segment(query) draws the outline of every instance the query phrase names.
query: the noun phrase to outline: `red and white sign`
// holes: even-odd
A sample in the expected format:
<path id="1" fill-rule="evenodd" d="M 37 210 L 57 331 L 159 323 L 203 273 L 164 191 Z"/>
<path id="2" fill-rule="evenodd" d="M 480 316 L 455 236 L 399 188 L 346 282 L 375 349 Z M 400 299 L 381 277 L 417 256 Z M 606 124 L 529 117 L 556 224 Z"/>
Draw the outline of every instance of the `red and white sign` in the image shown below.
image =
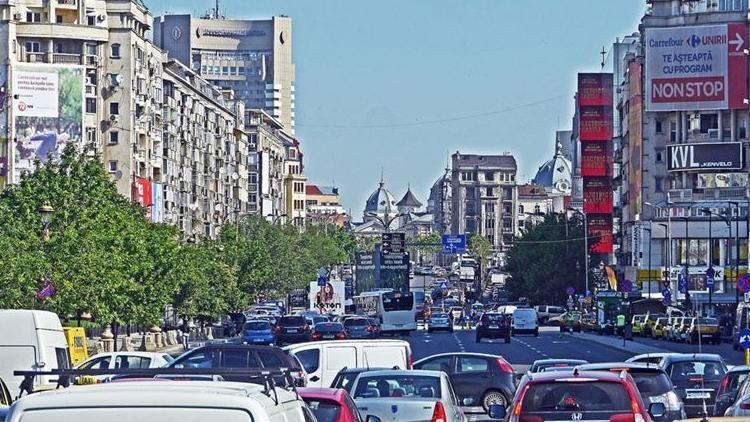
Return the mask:
<path id="1" fill-rule="evenodd" d="M 613 252 L 613 233 L 611 216 L 607 215 L 588 215 L 587 228 L 589 252 L 591 253 L 604 254 L 609 254 Z"/>
<path id="2" fill-rule="evenodd" d="M 748 107 L 743 103 L 747 95 L 747 61 L 744 51 L 747 47 L 747 29 L 744 23 L 663 28 L 646 28 L 645 33 L 646 62 L 645 71 L 646 111 L 655 111 L 727 109 L 743 109 Z"/>
<path id="3" fill-rule="evenodd" d="M 583 181 L 583 186 L 584 212 L 588 214 L 611 214 L 613 211 L 613 193 L 610 179 L 605 177 L 586 177 Z"/>
<path id="4" fill-rule="evenodd" d="M 612 142 L 583 142 L 581 145 L 581 155 L 580 174 L 584 177 L 599 177 L 606 176 L 611 177 L 613 174 L 613 157 L 610 146 Z"/>

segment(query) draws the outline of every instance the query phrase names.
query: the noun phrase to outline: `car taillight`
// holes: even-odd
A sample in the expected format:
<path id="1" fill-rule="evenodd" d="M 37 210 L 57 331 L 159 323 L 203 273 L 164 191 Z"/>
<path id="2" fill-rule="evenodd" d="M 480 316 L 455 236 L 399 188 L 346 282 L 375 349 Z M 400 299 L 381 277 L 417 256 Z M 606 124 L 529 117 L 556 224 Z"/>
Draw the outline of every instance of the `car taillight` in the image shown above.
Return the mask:
<path id="1" fill-rule="evenodd" d="M 509 422 L 521 422 L 522 419 L 520 415 L 521 415 L 522 405 L 525 395 L 528 389 L 528 385 L 527 383 L 518 398 L 511 414 L 510 413 Z M 527 418 L 523 418 L 525 420 Z"/>
<path id="2" fill-rule="evenodd" d="M 744 401 L 740 404 L 740 408 L 744 410 L 750 410 L 750 400 L 746 401 Z"/>
<path id="3" fill-rule="evenodd" d="M 413 370 L 413 359 L 410 353 L 409 355 L 408 353 L 407 358 L 407 369 L 411 370 L 412 368 Z"/>
<path id="4" fill-rule="evenodd" d="M 444 407 L 441 401 L 437 401 L 435 405 L 432 418 L 432 422 L 447 422 L 446 414 L 444 408 Z"/>
<path id="5" fill-rule="evenodd" d="M 632 414 L 626 413 L 622 414 L 616 414 L 610 417 L 609 421 L 612 422 L 634 422 L 636 417 Z"/>
<path id="6" fill-rule="evenodd" d="M 374 329 L 374 327 L 372 326 L 368 326 L 367 329 L 367 331 L 373 331 Z"/>
<path id="7" fill-rule="evenodd" d="M 727 387 L 729 379 L 729 374 L 724 374 L 726 375 L 722 378 L 721 385 L 721 391 L 725 391 Z"/>
<path id="8" fill-rule="evenodd" d="M 338 339 L 346 339 L 346 333 L 344 332 L 340 332 L 335 335 L 335 337 Z"/>
<path id="9" fill-rule="evenodd" d="M 514 372 L 513 368 L 512 367 L 505 359 L 501 358 L 497 358 L 497 363 L 501 371 L 510 374 Z"/>
<path id="10" fill-rule="evenodd" d="M 275 332 L 277 333 L 281 332 L 281 326 L 276 326 L 275 328 Z"/>
<path id="11" fill-rule="evenodd" d="M 315 340 L 319 339 L 321 338 L 321 334 L 316 332 L 312 334 L 312 339 Z"/>

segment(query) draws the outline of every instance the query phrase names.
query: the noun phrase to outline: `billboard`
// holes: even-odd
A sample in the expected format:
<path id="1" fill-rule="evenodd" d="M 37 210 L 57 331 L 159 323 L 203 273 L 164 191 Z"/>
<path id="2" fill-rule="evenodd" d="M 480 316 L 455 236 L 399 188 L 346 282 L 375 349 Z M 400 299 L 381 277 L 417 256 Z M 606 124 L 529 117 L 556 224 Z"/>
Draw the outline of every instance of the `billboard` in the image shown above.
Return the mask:
<path id="1" fill-rule="evenodd" d="M 132 186 L 132 200 L 140 204 L 141 206 L 146 208 L 146 216 L 150 219 L 151 208 L 153 203 L 152 190 L 152 186 L 151 182 L 147 179 L 141 178 L 136 178 Z"/>
<path id="2" fill-rule="evenodd" d="M 611 214 L 613 211 L 613 195 L 611 183 L 609 178 L 603 177 L 594 178 L 590 177 L 583 180 L 583 185 L 584 212 L 588 214 Z"/>
<path id="3" fill-rule="evenodd" d="M 21 175 L 35 171 L 36 160 L 44 163 L 50 159 L 57 160 L 68 144 L 74 145 L 79 153 L 83 151 L 83 124 L 84 68 L 80 66 L 23 63 L 13 65 L 12 71 L 13 115 L 13 123 L 15 138 L 15 146 L 13 164 L 13 172 L 14 180 L 18 180 Z"/>
<path id="4" fill-rule="evenodd" d="M 371 291 L 377 288 L 375 253 L 371 252 L 355 252 L 356 275 L 355 292 L 357 294 L 366 291 Z"/>
<path id="5" fill-rule="evenodd" d="M 629 202 L 628 213 L 631 221 L 635 221 L 635 216 L 641 212 L 642 170 L 643 124 L 643 99 L 642 66 L 641 62 L 634 60 L 628 64 L 629 105 L 627 128 L 628 126 L 627 141 L 631 144 L 630 152 L 630 156 L 626 157 L 628 182 L 630 186 L 627 193 Z"/>
<path id="6" fill-rule="evenodd" d="M 405 292 L 409 291 L 409 253 L 390 253 L 388 254 L 381 254 L 380 267 L 380 282 L 377 288 L 389 288 Z"/>
<path id="7" fill-rule="evenodd" d="M 613 252 L 613 245 L 612 222 L 611 215 L 587 215 L 587 224 L 588 244 L 590 253 L 609 254 Z"/>
<path id="8" fill-rule="evenodd" d="M 611 177 L 613 174 L 613 157 L 611 149 L 611 143 L 607 142 L 589 142 L 581 144 L 581 155 L 580 174 L 584 177 L 599 177 L 606 176 Z"/>
<path id="9" fill-rule="evenodd" d="M 668 171 L 711 170 L 738 170 L 743 168 L 743 148 L 741 142 L 719 142 L 717 143 L 694 143 L 670 145 L 667 146 L 667 167 Z"/>
<path id="10" fill-rule="evenodd" d="M 327 314 L 340 315 L 344 314 L 345 288 L 345 282 L 340 280 L 330 280 L 323 286 L 319 286 L 317 282 L 310 282 L 309 289 L 309 296 L 310 310 L 319 312 L 321 314 Z"/>
<path id="11" fill-rule="evenodd" d="M 164 196 L 163 185 L 154 181 L 151 186 L 151 190 L 152 200 L 151 205 L 151 220 L 156 223 L 164 223 Z"/>
<path id="12" fill-rule="evenodd" d="M 613 74 L 609 73 L 578 73 L 578 102 L 579 106 L 611 106 L 613 103 Z"/>
<path id="13" fill-rule="evenodd" d="M 747 29 L 744 23 L 674 27 L 666 28 L 645 28 L 646 65 L 645 76 L 646 111 L 656 111 L 727 109 L 743 109 L 747 107 L 743 102 L 747 95 L 747 61 L 745 54 Z"/>
<path id="14" fill-rule="evenodd" d="M 613 134 L 613 117 L 611 105 L 609 106 L 579 106 L 579 119 L 580 121 L 579 132 L 581 142 L 592 141 L 611 141 Z"/>

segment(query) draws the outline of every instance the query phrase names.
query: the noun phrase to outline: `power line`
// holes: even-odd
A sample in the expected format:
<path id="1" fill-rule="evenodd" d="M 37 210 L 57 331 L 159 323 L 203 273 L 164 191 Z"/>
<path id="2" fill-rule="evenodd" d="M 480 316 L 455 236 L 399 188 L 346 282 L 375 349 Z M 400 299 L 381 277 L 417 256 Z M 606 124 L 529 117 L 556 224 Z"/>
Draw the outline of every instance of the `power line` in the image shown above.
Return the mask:
<path id="1" fill-rule="evenodd" d="M 342 129 L 366 129 L 411 127 L 438 124 L 472 119 L 506 113 L 550 102 L 568 96 L 566 95 L 559 95 L 547 98 L 531 102 L 492 111 L 432 120 L 400 123 L 376 124 L 348 125 L 326 124 L 308 124 L 296 123 L 297 127 L 327 128 Z"/>

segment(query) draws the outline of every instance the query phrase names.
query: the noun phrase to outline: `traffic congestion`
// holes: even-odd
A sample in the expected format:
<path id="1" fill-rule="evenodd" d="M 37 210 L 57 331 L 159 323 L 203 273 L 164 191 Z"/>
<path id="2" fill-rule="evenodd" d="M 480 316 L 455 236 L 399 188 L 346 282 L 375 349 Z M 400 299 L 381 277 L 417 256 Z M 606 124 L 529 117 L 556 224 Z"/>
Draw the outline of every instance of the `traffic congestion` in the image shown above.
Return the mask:
<path id="1" fill-rule="evenodd" d="M 479 297 L 439 277 L 419 294 L 383 289 L 358 294 L 340 312 L 320 313 L 314 300 L 303 305 L 299 299 L 266 300 L 225 319 L 226 337 L 199 344 L 187 343 L 188 349 L 171 353 L 126 351 L 98 353 L 71 367 L 67 346 L 54 348 L 59 324 L 55 316 L 43 311 L 0 311 L 0 320 L 33 330 L 14 339 L 4 336 L 0 342 L 21 341 L 24 336 L 30 347 L 52 350 L 44 366 L 30 367 L 17 360 L 0 361 L 2 417 L 5 422 L 59 420 L 61 413 L 82 421 L 95 420 L 115 408 L 128 420 L 242 420 L 238 405 L 255 420 L 314 421 L 457 421 L 480 420 L 536 421 L 565 420 L 666 421 L 727 416 L 750 417 L 750 366 L 728 364 L 719 353 L 699 353 L 698 344 L 691 353 L 624 353 L 619 360 L 592 355 L 587 359 L 576 358 L 572 341 L 582 336 L 605 336 L 607 330 L 587 322 L 588 313 L 559 306 L 529 304 L 523 299 L 494 301 L 501 289 L 490 284 Z M 619 339 L 631 332 L 660 339 L 673 323 L 680 328 L 671 337 L 688 345 L 713 341 L 715 323 L 709 318 L 638 314 L 621 327 L 615 321 L 611 336 Z M 537 340 L 566 344 L 556 355 L 544 354 L 529 343 Z M 530 347 L 522 358 L 509 348 Z M 460 343 L 454 351 L 447 345 L 453 338 Z M 485 350 L 466 350 L 472 342 Z M 107 401 L 95 401 L 105 394 Z M 532 350 L 541 355 L 532 359 Z"/>

